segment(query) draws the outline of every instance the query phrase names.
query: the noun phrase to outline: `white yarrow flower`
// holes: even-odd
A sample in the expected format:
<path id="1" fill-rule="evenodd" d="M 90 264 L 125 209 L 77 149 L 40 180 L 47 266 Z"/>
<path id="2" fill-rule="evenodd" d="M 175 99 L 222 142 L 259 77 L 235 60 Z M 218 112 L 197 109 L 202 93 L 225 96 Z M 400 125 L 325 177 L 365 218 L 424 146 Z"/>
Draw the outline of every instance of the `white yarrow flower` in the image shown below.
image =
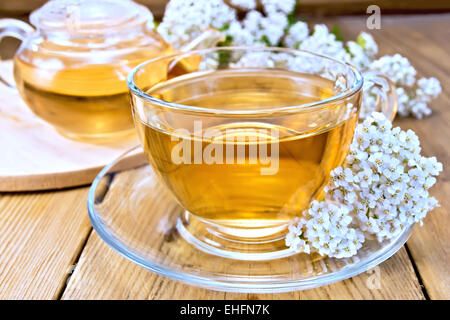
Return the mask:
<path id="1" fill-rule="evenodd" d="M 335 168 L 331 173 L 331 181 L 326 190 L 326 200 L 321 202 L 313 201 L 304 214 L 304 218 L 295 220 L 289 231 L 289 235 L 286 244 L 296 250 L 304 252 L 305 247 L 320 254 L 338 258 L 349 257 L 355 254 L 366 238 L 374 238 L 381 242 L 396 237 L 406 228 L 415 223 L 421 224 L 427 213 L 438 206 L 438 201 L 427 192 L 436 183 L 436 177 L 442 170 L 442 164 L 437 161 L 435 157 L 427 158 L 420 155 L 420 143 L 416 134 L 411 130 L 403 131 L 399 127 L 394 128 L 388 119 L 381 113 L 374 113 L 357 127 L 350 151 L 343 166 Z M 376 151 L 371 151 L 372 146 L 377 146 Z"/>
<path id="2" fill-rule="evenodd" d="M 251 10 L 256 8 L 257 2 L 256 0 L 230 0 L 230 3 L 235 6 L 238 7 L 243 10 Z"/>
<path id="3" fill-rule="evenodd" d="M 358 126 L 345 163 L 331 172 L 331 184 L 326 189 L 328 199 L 324 202 L 313 202 L 302 219 L 296 219 L 289 229 L 286 244 L 298 252 L 309 253 L 313 251 L 332 257 L 342 258 L 354 255 L 367 237 L 373 237 L 381 241 L 392 239 L 416 221 L 421 224 L 427 213 L 439 204 L 427 191 L 436 183 L 436 178 L 442 170 L 442 165 L 434 157 L 428 158 L 422 156 L 419 139 L 412 130 L 404 131 L 397 127 L 392 129 L 392 124 L 380 113 L 375 112 L 378 102 L 376 85 L 364 88 L 360 117 L 365 120 Z M 324 25 L 314 25 L 311 35 L 307 23 L 292 20 L 292 13 L 295 8 L 295 0 L 280 1 L 276 0 L 171 0 L 167 5 L 164 17 L 157 30 L 167 42 L 178 48 L 208 28 L 214 28 L 224 33 L 227 45 L 256 46 L 283 46 L 302 49 L 326 55 L 352 63 L 361 69 L 378 71 L 395 83 L 398 100 L 398 115 L 422 118 L 431 114 L 430 104 L 443 91 L 437 78 L 416 78 L 417 72 L 408 59 L 398 54 L 376 58 L 378 47 L 371 34 L 362 32 L 355 41 L 342 42 Z M 315 74 L 336 80 L 335 73 L 312 57 L 297 57 L 284 53 L 250 52 L 241 56 L 232 56 L 232 66 L 284 68 L 294 71 Z M 213 69 L 219 66 L 219 56 L 207 56 L 199 68 Z M 234 8 L 239 8 L 239 16 Z"/>
<path id="4" fill-rule="evenodd" d="M 300 46 L 301 42 L 305 40 L 309 35 L 309 31 L 307 23 L 300 21 L 298 21 L 290 27 L 285 37 L 283 42 L 286 47 L 294 48 L 298 48 Z"/>
<path id="5" fill-rule="evenodd" d="M 399 54 L 395 54 L 394 56 L 384 56 L 375 61 L 371 64 L 370 69 L 378 71 L 387 76 L 396 85 L 411 87 L 415 82 L 416 70 L 410 63 L 408 59 L 404 57 Z"/>
<path id="6" fill-rule="evenodd" d="M 265 13 L 269 15 L 277 12 L 282 13 L 286 15 L 291 13 L 295 9 L 296 1 L 296 0 L 261 0 L 262 5 Z"/>
<path id="7" fill-rule="evenodd" d="M 352 218 L 347 207 L 341 207 L 325 202 L 312 201 L 309 209 L 305 213 L 305 218 L 295 220 L 289 228 L 289 233 L 286 239 L 286 244 L 297 252 L 304 252 L 315 251 L 322 255 L 326 255 L 330 257 L 342 258 L 354 256 L 364 241 L 364 237 L 361 231 L 351 227 Z"/>
<path id="8" fill-rule="evenodd" d="M 328 31 L 328 28 L 324 25 L 315 25 L 312 35 L 307 38 L 300 44 L 299 48 L 303 50 L 311 51 L 317 53 L 331 56 L 338 59 L 345 60 L 345 61 L 349 60 L 349 55 L 345 49 L 343 43 L 340 41 L 336 40 L 336 36 Z"/>
<path id="9" fill-rule="evenodd" d="M 427 212 L 433 209 L 437 204 L 436 200 L 429 195 L 428 190 L 436 181 L 436 177 L 442 170 L 442 164 L 438 163 L 435 158 L 426 158 L 420 155 L 420 143 L 416 134 L 412 130 L 402 131 L 398 128 L 393 128 L 390 122 L 380 113 L 374 113 L 356 128 L 355 139 L 351 146 L 350 153 L 344 166 L 349 169 L 355 178 L 355 182 L 351 183 L 342 175 L 343 169 L 339 167 L 331 172 L 331 184 L 327 189 L 332 199 L 339 200 L 349 207 L 353 212 L 357 212 L 361 230 L 375 235 L 380 241 L 394 237 L 404 228 L 415 222 L 421 222 Z M 335 197 L 340 193 L 353 193 L 357 194 L 357 200 L 351 202 L 341 197 Z M 397 218 L 401 220 L 401 224 L 396 223 Z M 372 146 L 376 146 L 376 150 L 371 150 Z"/>
<path id="10" fill-rule="evenodd" d="M 432 99 L 437 97 L 441 92 L 442 90 L 440 84 L 440 82 L 435 78 L 422 78 L 417 81 L 418 86 L 417 93 L 418 96 L 427 97 L 423 100 L 426 100 L 428 102 Z"/>
<path id="11" fill-rule="evenodd" d="M 157 30 L 167 42 L 177 47 L 181 46 L 185 42 L 199 34 L 208 27 L 212 27 L 218 29 L 224 28 L 237 19 L 235 11 L 221 0 L 171 0 L 167 5 L 163 19 Z"/>
<path id="12" fill-rule="evenodd" d="M 364 70 L 374 69 L 379 71 L 395 83 L 399 100 L 397 114 L 401 116 L 411 115 L 417 118 L 422 118 L 431 114 L 430 104 L 442 91 L 438 80 L 434 78 L 426 79 L 416 79 L 416 71 L 407 59 L 398 54 L 377 59 L 378 47 L 372 36 L 362 31 L 355 41 L 344 42 L 337 40 L 335 35 L 329 32 L 325 25 L 315 25 L 311 36 L 306 22 L 292 20 L 292 14 L 295 7 L 296 0 L 257 0 L 171 0 L 168 4 L 162 21 L 157 30 L 167 42 L 178 48 L 200 33 L 206 28 L 216 28 L 228 36 L 226 44 L 238 46 L 283 46 L 302 49 L 326 55 L 349 62 Z M 378 101 L 376 92 L 377 88 L 373 86 L 364 90 L 360 114 L 362 120 L 376 110 Z M 320 74 L 321 69 L 317 62 L 304 59 L 293 59 L 286 64 L 293 67 L 295 71 Z M 238 18 L 235 7 L 241 11 Z"/>

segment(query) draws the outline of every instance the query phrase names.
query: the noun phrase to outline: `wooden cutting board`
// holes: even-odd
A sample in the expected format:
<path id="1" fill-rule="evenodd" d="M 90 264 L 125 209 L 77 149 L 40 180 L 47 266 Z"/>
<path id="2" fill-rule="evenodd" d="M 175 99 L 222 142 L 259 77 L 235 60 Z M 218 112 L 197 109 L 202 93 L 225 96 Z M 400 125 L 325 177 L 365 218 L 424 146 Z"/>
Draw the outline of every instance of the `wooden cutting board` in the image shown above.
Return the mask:
<path id="1" fill-rule="evenodd" d="M 36 117 L 21 99 L 18 92 L 0 83 L 0 192 L 41 190 L 56 189 L 90 184 L 101 169 L 128 149 L 138 144 L 137 136 L 133 135 L 120 140 L 106 143 L 87 143 L 70 140 L 57 133 L 53 127 Z M 0 74 L 12 83 L 12 61 L 0 62 Z M 135 165 L 136 159 L 130 159 L 130 165 Z"/>

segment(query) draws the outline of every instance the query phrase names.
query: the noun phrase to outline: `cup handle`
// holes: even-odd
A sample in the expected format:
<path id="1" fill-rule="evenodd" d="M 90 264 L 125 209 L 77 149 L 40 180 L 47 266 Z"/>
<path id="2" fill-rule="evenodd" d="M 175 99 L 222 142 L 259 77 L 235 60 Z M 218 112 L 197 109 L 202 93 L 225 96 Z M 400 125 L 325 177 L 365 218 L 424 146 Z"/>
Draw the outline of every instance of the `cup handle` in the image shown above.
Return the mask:
<path id="1" fill-rule="evenodd" d="M 389 78 L 382 74 L 376 71 L 369 70 L 362 73 L 364 80 L 363 92 L 371 88 L 376 95 L 376 102 L 375 111 L 383 113 L 392 122 L 395 117 L 397 111 L 398 101 L 395 85 L 391 82 Z"/>
<path id="2" fill-rule="evenodd" d="M 8 36 L 24 41 L 27 36 L 34 32 L 34 28 L 28 24 L 20 20 L 6 18 L 8 19 L 0 19 L 0 43 L 3 38 Z M 0 82 L 9 87 L 14 89 L 17 87 L 12 83 L 10 83 L 6 80 L 0 75 Z"/>

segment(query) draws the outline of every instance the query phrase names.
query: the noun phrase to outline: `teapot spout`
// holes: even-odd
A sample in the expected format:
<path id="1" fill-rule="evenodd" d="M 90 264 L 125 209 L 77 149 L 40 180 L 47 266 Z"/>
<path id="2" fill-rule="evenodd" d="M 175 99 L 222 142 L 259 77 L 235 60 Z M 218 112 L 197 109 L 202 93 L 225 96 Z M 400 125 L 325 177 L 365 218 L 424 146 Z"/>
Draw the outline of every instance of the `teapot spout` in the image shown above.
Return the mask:
<path id="1" fill-rule="evenodd" d="M 216 46 L 220 42 L 225 40 L 224 35 L 219 31 L 215 29 L 211 28 L 207 28 L 199 35 L 181 46 L 178 50 L 182 52 L 187 52 L 193 50 L 212 48 Z"/>

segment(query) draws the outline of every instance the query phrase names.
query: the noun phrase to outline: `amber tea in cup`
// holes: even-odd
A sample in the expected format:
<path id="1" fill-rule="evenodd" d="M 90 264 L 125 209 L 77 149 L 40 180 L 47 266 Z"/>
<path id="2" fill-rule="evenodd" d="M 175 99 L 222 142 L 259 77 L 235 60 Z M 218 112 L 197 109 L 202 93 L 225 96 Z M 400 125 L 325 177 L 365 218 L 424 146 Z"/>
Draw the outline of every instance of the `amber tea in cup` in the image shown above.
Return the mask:
<path id="1" fill-rule="evenodd" d="M 332 169 L 342 163 L 352 137 L 357 117 L 356 111 L 343 119 L 345 110 L 341 110 L 342 115 L 324 120 L 312 112 L 303 123 L 295 123 L 296 119 L 288 119 L 279 123 L 245 121 L 217 124 L 213 123 L 200 131 L 201 147 L 195 148 L 196 134 L 186 135 L 156 127 L 137 119 L 136 124 L 146 153 L 180 203 L 190 212 L 201 218 L 233 226 L 239 226 L 244 223 L 267 225 L 284 223 L 307 207 L 311 200 L 322 196 L 322 189 Z M 218 70 L 212 74 L 201 74 L 184 79 L 180 76 L 147 92 L 163 100 L 206 108 L 220 108 L 224 110 L 270 108 L 306 104 L 329 98 L 334 94 L 332 82 L 316 76 L 298 75 L 288 71 L 246 70 Z M 182 139 L 188 142 L 192 159 L 178 163 L 172 161 L 172 151 Z M 206 161 L 204 156 L 208 149 L 219 149 L 225 161 Z M 256 152 L 254 162 L 250 158 L 250 148 L 260 151 L 258 144 L 265 144 L 268 151 L 265 160 Z M 205 131 L 215 129 L 218 135 L 205 139 Z M 239 162 L 237 148 L 243 146 L 243 158 Z M 278 159 L 270 159 L 274 149 L 278 149 Z M 189 127 L 190 123 L 183 124 L 181 118 L 178 126 Z M 204 157 L 198 164 L 193 160 L 200 157 Z M 318 126 L 309 126 L 316 121 Z M 226 152 L 232 148 L 234 152 Z"/>
<path id="2" fill-rule="evenodd" d="M 282 241 L 289 220 L 301 216 L 312 200 L 322 198 L 332 169 L 342 164 L 347 154 L 358 118 L 362 80 L 360 73 L 351 66 L 328 58 L 297 50 L 261 48 L 218 48 L 152 60 L 139 66 L 129 77 L 128 82 L 131 91 L 135 123 L 145 152 L 151 165 L 186 212 L 178 227 L 186 239 L 203 250 L 224 256 L 262 259 L 276 252 L 284 252 Z M 194 57 L 198 59 L 197 69 L 182 74 L 173 74 L 175 65 Z"/>

